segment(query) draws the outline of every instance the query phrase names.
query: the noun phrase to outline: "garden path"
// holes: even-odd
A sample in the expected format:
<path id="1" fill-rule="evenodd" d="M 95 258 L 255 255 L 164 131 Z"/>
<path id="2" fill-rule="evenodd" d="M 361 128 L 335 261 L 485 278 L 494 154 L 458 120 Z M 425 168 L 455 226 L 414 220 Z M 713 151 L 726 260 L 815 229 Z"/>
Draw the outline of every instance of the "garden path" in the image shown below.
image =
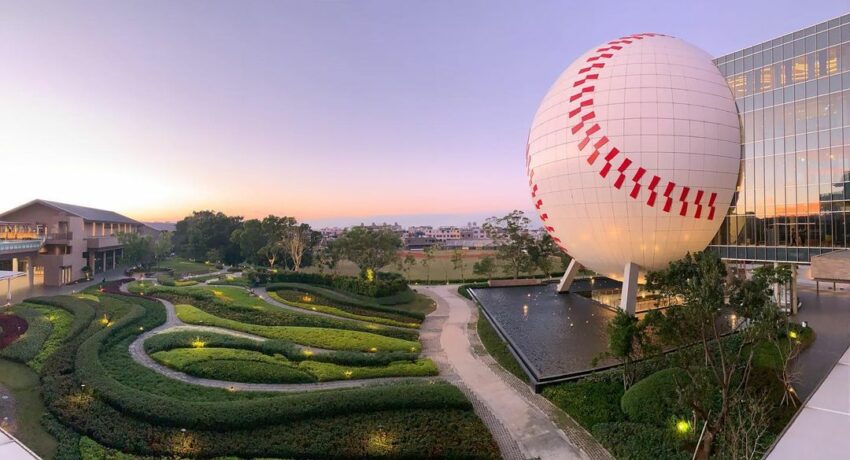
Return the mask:
<path id="1" fill-rule="evenodd" d="M 562 459 L 613 458 L 589 434 L 562 413 L 540 396 L 534 394 L 528 387 L 499 367 L 489 355 L 476 353 L 476 349 L 483 349 L 477 335 L 475 323 L 477 310 L 473 303 L 457 294 L 458 285 L 423 286 L 420 291 L 437 301 L 437 309 L 430 315 L 423 326 L 423 349 L 427 355 L 430 347 L 438 345 L 443 354 L 442 359 L 432 357 L 444 376 L 451 381 L 453 377 L 468 390 L 474 403 L 479 402 L 491 417 L 481 415 L 502 448 L 503 456 L 514 457 L 504 448 L 511 443 L 504 437 L 508 436 L 519 449 L 521 458 Z M 441 317 L 443 323 L 429 339 L 425 337 L 430 328 L 428 322 Z"/>

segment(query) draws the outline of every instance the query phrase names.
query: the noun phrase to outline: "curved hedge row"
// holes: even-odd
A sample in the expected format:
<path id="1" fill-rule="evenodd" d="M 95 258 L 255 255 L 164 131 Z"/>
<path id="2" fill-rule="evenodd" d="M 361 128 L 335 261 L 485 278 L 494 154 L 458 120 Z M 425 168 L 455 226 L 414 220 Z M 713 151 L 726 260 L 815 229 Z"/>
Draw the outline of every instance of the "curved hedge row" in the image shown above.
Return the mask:
<path id="1" fill-rule="evenodd" d="M 17 362 L 24 363 L 28 362 L 36 356 L 44 343 L 48 338 L 53 328 L 53 324 L 39 311 L 24 304 L 15 307 L 14 311 L 17 316 L 25 321 L 27 326 L 23 334 L 4 348 L 0 349 L 0 357 L 6 358 Z"/>
<path id="2" fill-rule="evenodd" d="M 405 328 L 417 329 L 421 326 L 419 321 L 412 321 L 409 317 L 405 320 L 403 316 L 391 313 L 369 310 L 336 303 L 315 295 L 305 296 L 305 292 L 285 289 L 270 291 L 269 296 L 279 302 L 306 310 L 318 311 L 340 317 Z M 305 301 L 305 297 L 310 300 Z"/>
<path id="3" fill-rule="evenodd" d="M 313 285 L 325 286 L 351 293 L 372 298 L 378 298 L 394 296 L 409 291 L 408 283 L 402 276 L 394 273 L 378 272 L 375 280 L 371 282 L 359 277 L 297 272 L 286 272 L 270 273 L 264 270 L 258 270 L 247 274 L 260 284 L 285 282 L 292 283 L 303 283 Z"/>
<path id="4" fill-rule="evenodd" d="M 376 353 L 368 353 L 340 351 L 316 354 L 308 356 L 292 343 L 273 339 L 261 341 L 210 332 L 177 331 L 158 334 L 147 339 L 144 344 L 145 351 L 150 355 L 157 352 L 181 348 L 189 348 L 196 339 L 203 341 L 207 347 L 226 348 L 255 351 L 270 355 L 279 354 L 285 356 L 288 360 L 297 362 L 307 360 L 353 366 L 384 366 L 394 362 L 405 361 L 414 362 L 417 358 L 417 353 L 380 351 Z"/>
<path id="5" fill-rule="evenodd" d="M 327 299 L 349 305 L 377 312 L 398 315 L 412 318 L 420 320 L 424 320 L 426 315 L 422 313 L 394 308 L 390 305 L 408 303 L 413 300 L 415 293 L 409 290 L 404 292 L 410 296 L 405 295 L 399 302 L 389 303 L 379 302 L 380 299 L 375 299 L 359 298 L 352 295 L 336 291 L 324 287 L 304 283 L 290 282 L 279 282 L 277 283 L 271 283 L 266 286 L 266 291 L 276 291 L 286 289 L 295 289 L 304 291 L 312 294 L 321 296 Z"/>

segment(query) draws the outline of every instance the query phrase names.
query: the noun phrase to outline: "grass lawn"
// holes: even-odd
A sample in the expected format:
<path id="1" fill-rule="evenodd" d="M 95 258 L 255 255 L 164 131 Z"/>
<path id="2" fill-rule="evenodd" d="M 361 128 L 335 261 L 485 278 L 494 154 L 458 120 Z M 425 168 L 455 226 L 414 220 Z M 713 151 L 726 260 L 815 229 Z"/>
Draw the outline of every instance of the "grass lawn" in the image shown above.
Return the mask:
<path id="1" fill-rule="evenodd" d="M 495 250 L 463 250 L 464 260 L 463 274 L 460 268 L 456 269 L 451 259 L 455 251 L 450 250 L 438 250 L 429 264 L 430 269 L 421 263 L 426 258 L 422 251 L 402 251 L 399 256 L 402 260 L 410 253 L 416 260 L 416 264 L 411 267 L 409 273 L 410 279 L 416 281 L 425 281 L 429 279 L 433 281 L 445 281 L 446 279 L 459 280 L 463 277 L 467 281 L 475 279 L 484 279 L 484 276 L 475 274 L 473 270 L 474 263 L 487 256 L 495 257 Z M 328 271 L 336 274 L 352 276 L 359 276 L 360 270 L 354 263 L 342 259 L 334 270 Z M 400 270 L 396 264 L 391 264 L 381 269 L 381 271 L 400 273 L 407 276 L 404 270 Z M 563 271 L 559 259 L 553 257 L 553 271 Z M 497 276 L 513 275 L 500 269 L 493 274 Z M 305 267 L 304 272 L 318 272 L 318 267 Z M 534 275 L 542 275 L 542 272 L 534 271 Z M 498 260 L 497 265 L 501 266 Z"/>
<path id="2" fill-rule="evenodd" d="M 508 348 L 508 346 L 501 338 L 482 312 L 479 311 L 477 323 L 477 331 L 482 343 L 489 354 L 504 368 L 523 381 L 527 381 L 528 378 L 521 366 Z"/>
<path id="3" fill-rule="evenodd" d="M 219 270 L 214 265 L 201 262 L 194 262 L 178 257 L 173 257 L 163 260 L 156 264 L 157 267 L 164 268 L 173 269 L 175 278 L 191 274 L 203 274 Z"/>
<path id="4" fill-rule="evenodd" d="M 190 305 L 183 304 L 176 307 L 178 317 L 183 321 L 190 324 L 199 324 L 219 327 L 254 334 L 264 337 L 292 342 L 307 346 L 335 350 L 360 351 L 368 352 L 381 351 L 396 351 L 417 352 L 421 348 L 419 343 L 365 332 L 341 329 L 295 326 L 271 326 L 250 324 L 214 316 Z"/>
<path id="5" fill-rule="evenodd" d="M 56 452 L 57 442 L 42 426 L 40 422 L 41 417 L 45 412 L 45 408 L 41 400 L 38 375 L 25 365 L 5 360 L 0 358 L 0 383 L 10 391 L 15 400 L 16 410 L 15 417 L 18 429 L 12 434 L 43 458 L 53 458 Z"/>

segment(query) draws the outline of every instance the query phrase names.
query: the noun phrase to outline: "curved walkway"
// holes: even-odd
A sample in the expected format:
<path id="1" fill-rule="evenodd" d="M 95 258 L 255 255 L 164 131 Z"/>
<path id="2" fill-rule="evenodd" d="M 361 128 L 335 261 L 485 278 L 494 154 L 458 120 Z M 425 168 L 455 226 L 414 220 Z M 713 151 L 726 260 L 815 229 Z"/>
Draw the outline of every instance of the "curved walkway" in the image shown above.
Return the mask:
<path id="1" fill-rule="evenodd" d="M 142 365 L 160 374 L 182 382 L 209 387 L 241 391 L 276 392 L 297 392 L 365 387 L 415 381 L 436 381 L 440 377 L 394 377 L 295 384 L 270 384 L 235 382 L 195 377 L 172 369 L 158 363 L 145 352 L 144 343 L 147 339 L 155 335 L 176 330 L 193 330 L 214 332 L 256 340 L 268 340 L 263 337 L 222 328 L 184 324 L 177 316 L 175 306 L 171 302 L 157 298 L 165 307 L 167 317 L 166 322 L 159 326 L 140 335 L 130 344 L 129 351 L 133 360 Z M 327 352 L 327 350 L 305 347 L 301 347 L 316 352 Z M 122 292 L 129 293 L 126 283 L 119 287 Z"/>
<path id="2" fill-rule="evenodd" d="M 576 459 L 599 458 L 611 458 L 608 452 L 572 421 L 573 426 L 566 424 L 570 437 L 564 432 L 565 420 L 559 420 L 558 410 L 530 391 L 526 385 L 519 386 L 508 378 L 500 367 L 493 366 L 492 357 L 489 363 L 472 348 L 481 346 L 474 328 L 477 310 L 473 303 L 457 294 L 457 285 L 420 287 L 421 291 L 437 302 L 437 310 L 427 317 L 426 322 L 442 316 L 444 323 L 430 339 L 437 342 L 444 353 L 443 359 L 434 358 L 441 371 L 451 381 L 453 377 L 471 393 L 473 401 L 478 401 L 486 412 L 480 416 L 491 429 L 506 458 Z M 518 457 L 510 450 L 511 441 L 521 453 Z M 488 413 L 494 419 L 488 421 Z"/>

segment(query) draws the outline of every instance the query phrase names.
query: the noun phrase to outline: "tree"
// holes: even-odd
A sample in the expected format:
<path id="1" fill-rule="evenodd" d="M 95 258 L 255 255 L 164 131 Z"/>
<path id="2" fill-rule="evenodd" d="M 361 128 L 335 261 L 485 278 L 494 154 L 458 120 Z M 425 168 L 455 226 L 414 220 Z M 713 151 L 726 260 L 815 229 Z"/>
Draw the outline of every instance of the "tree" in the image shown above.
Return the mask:
<path id="1" fill-rule="evenodd" d="M 231 235 L 231 241 L 239 247 L 241 255 L 244 261 L 253 264 L 267 261 L 262 254 L 262 250 L 268 241 L 268 236 L 264 230 L 261 221 L 257 219 L 251 219 L 244 222 L 241 227 L 235 229 Z"/>
<path id="2" fill-rule="evenodd" d="M 547 232 L 538 240 L 533 240 L 529 245 L 527 250 L 531 265 L 536 267 L 550 279 L 554 264 L 552 258 L 560 253 L 551 236 Z"/>
<path id="3" fill-rule="evenodd" d="M 532 265 L 528 252 L 533 240 L 528 231 L 529 220 L 522 211 L 514 210 L 505 216 L 488 218 L 483 226 L 484 233 L 495 242 L 497 249 L 497 258 L 503 262 L 503 269 L 506 274 L 512 275 L 514 279 L 518 278 L 520 273 L 529 271 Z"/>
<path id="4" fill-rule="evenodd" d="M 284 244 L 287 255 L 291 258 L 293 265 L 293 270 L 297 273 L 300 269 L 303 256 L 308 248 L 311 244 L 312 231 L 309 225 L 303 224 L 288 227 L 284 235 Z"/>
<path id="5" fill-rule="evenodd" d="M 242 216 L 228 216 L 220 212 L 210 211 L 194 211 L 192 215 L 186 217 L 177 223 L 173 238 L 174 248 L 179 255 L 192 259 L 199 260 L 208 259 L 208 251 L 213 250 L 218 252 L 219 258 L 230 264 L 239 262 L 241 258 L 239 246 L 231 240 L 231 234 L 242 225 Z"/>
<path id="6" fill-rule="evenodd" d="M 425 256 L 420 262 L 422 266 L 426 268 L 426 275 L 427 283 L 430 283 L 430 277 L 431 263 L 435 256 L 435 246 L 430 246 L 423 251 Z"/>
<path id="7" fill-rule="evenodd" d="M 628 390 L 635 381 L 635 374 L 634 363 L 658 352 L 658 347 L 652 342 L 647 321 L 643 321 L 619 309 L 607 325 L 608 339 L 608 351 L 593 361 L 597 361 L 599 358 L 612 357 L 618 359 L 621 363 L 624 390 Z"/>
<path id="8" fill-rule="evenodd" d="M 416 261 L 415 257 L 411 254 L 407 254 L 401 263 L 402 268 L 408 281 L 410 281 L 410 272 L 412 267 L 416 265 Z"/>
<path id="9" fill-rule="evenodd" d="M 773 299 L 769 283 L 763 276 L 755 276 L 751 279 L 728 279 L 724 264 L 714 252 L 700 252 L 670 263 L 667 269 L 647 273 L 647 287 L 669 298 L 677 299 L 665 313 L 654 311 L 646 315 L 645 319 L 655 330 L 662 346 L 680 349 L 673 356 L 673 363 L 687 374 L 687 381 L 676 383 L 680 402 L 691 409 L 697 418 L 705 423 L 705 432 L 697 448 L 696 458 L 708 459 L 712 452 L 715 440 L 725 427 L 734 406 L 748 396 L 747 387 L 753 366 L 753 353 L 757 345 L 774 340 L 783 323 Z M 729 323 L 725 316 L 726 309 L 730 309 L 748 324 L 736 334 L 721 341 L 724 331 L 719 326 Z"/>
<path id="10" fill-rule="evenodd" d="M 395 261 L 398 256 L 398 252 L 402 245 L 400 237 L 394 232 L 388 229 L 372 229 L 361 225 L 347 230 L 331 244 L 340 256 L 358 265 L 364 278 L 368 270 L 375 272 Z"/>
<path id="11" fill-rule="evenodd" d="M 451 260 L 454 270 L 460 270 L 462 283 L 465 283 L 465 278 L 464 273 L 466 265 L 465 263 L 463 251 L 460 249 L 456 249 L 453 253 Z"/>
<path id="12" fill-rule="evenodd" d="M 478 261 L 473 264 L 473 272 L 478 275 L 483 275 L 490 279 L 492 278 L 496 270 L 496 263 L 494 258 L 490 256 L 485 256 Z"/>
<path id="13" fill-rule="evenodd" d="M 334 248 L 329 245 L 319 251 L 317 255 L 318 262 L 319 272 L 323 274 L 326 269 L 333 271 L 335 269 L 339 259 L 339 254 Z"/>
<path id="14" fill-rule="evenodd" d="M 172 236 L 170 232 L 164 231 L 159 233 L 157 237 L 153 242 L 154 259 L 158 261 L 162 260 L 169 256 L 172 252 L 173 247 L 171 238 Z"/>
<path id="15" fill-rule="evenodd" d="M 123 258 L 125 263 L 145 267 L 149 266 L 155 257 L 154 246 L 151 237 L 137 233 L 122 233 L 117 234 L 118 241 L 123 245 Z"/>

